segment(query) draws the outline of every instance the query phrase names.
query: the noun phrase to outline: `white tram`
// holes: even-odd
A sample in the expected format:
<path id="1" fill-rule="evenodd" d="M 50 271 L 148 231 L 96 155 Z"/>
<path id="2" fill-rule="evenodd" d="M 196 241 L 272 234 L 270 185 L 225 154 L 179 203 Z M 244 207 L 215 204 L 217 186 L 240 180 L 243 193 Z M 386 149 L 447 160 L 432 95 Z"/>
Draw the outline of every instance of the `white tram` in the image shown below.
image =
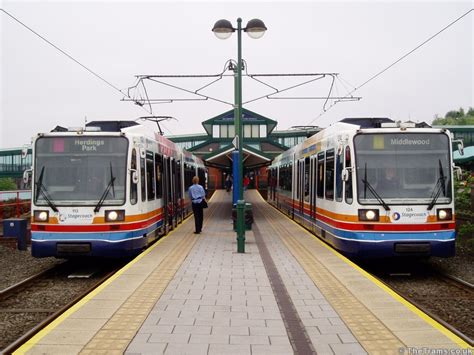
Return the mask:
<path id="1" fill-rule="evenodd" d="M 408 127 L 386 119 L 346 119 L 325 129 L 277 157 L 269 168 L 268 173 L 269 188 L 268 201 L 346 255 L 364 258 L 402 256 L 432 256 L 449 257 L 455 254 L 455 224 L 453 183 L 452 140 L 449 131 L 442 129 Z"/>
<path id="2" fill-rule="evenodd" d="M 198 175 L 204 187 L 207 175 L 203 162 L 188 152 L 182 150 L 172 142 L 150 129 L 133 121 L 98 121 L 89 123 L 86 128 L 69 131 L 60 130 L 37 135 L 33 140 L 32 205 L 31 227 L 32 233 L 32 255 L 36 257 L 65 257 L 82 256 L 121 257 L 138 253 L 159 236 L 167 233 L 192 212 L 187 192 L 193 176 Z M 26 172 L 26 179 L 31 172 Z"/>

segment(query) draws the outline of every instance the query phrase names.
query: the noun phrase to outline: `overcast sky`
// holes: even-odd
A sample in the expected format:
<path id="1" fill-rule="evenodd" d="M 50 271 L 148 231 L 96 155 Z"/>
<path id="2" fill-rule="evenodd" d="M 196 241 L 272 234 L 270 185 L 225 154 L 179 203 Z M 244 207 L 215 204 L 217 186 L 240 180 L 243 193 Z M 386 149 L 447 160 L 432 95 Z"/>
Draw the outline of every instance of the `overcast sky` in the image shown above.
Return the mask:
<path id="1" fill-rule="evenodd" d="M 241 16 L 244 26 L 251 18 L 261 18 L 269 29 L 262 39 L 254 40 L 243 34 L 242 41 L 243 54 L 249 74 L 264 73 L 340 73 L 331 94 L 342 96 L 394 62 L 473 7 L 473 2 L 374 2 L 318 2 L 272 1 L 258 2 L 202 1 L 140 2 L 90 1 L 86 2 L 0 1 L 1 7 L 118 88 L 124 89 L 135 84 L 135 74 L 217 74 L 222 72 L 226 61 L 237 57 L 237 35 L 225 40 L 218 40 L 211 31 L 215 22 L 223 17 L 236 25 L 236 19 Z M 49 131 L 56 126 L 82 126 L 85 120 L 135 119 L 148 113 L 132 102 L 123 102 L 121 94 L 94 76 L 4 14 L 0 12 L 1 50 L 0 62 L 1 72 L 0 148 L 18 147 L 28 143 L 33 135 Z M 393 119 L 431 122 L 436 114 L 442 116 L 449 110 L 473 106 L 473 16 L 473 11 L 461 20 L 387 71 L 358 90 L 353 95 L 363 97 L 359 102 L 340 102 L 322 115 L 324 100 L 259 100 L 244 106 L 278 122 L 277 130 L 284 130 L 296 125 L 316 125 L 325 127 L 345 117 L 389 117 Z M 153 114 L 173 116 L 179 120 L 164 123 L 165 134 L 188 134 L 204 132 L 200 122 L 232 109 L 231 105 L 208 101 L 181 101 L 153 106 Z M 279 97 L 327 96 L 331 82 L 329 78 L 284 93 Z M 227 102 L 233 102 L 233 78 L 227 77 L 201 92 Z M 271 89 L 245 77 L 242 84 L 244 101 L 272 93 Z M 189 94 L 156 84 L 146 87 L 154 98 L 192 98 Z M 165 79 L 170 83 L 193 91 L 205 85 L 210 79 Z M 282 89 L 307 79 L 265 78 L 270 85 Z"/>

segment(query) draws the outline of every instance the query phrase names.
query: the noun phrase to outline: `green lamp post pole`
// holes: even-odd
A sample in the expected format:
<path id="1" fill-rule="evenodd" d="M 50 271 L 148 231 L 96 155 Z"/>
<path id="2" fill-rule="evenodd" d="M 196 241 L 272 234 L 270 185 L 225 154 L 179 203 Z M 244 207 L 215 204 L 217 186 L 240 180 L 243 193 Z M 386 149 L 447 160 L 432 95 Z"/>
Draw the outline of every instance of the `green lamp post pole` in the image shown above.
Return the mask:
<path id="1" fill-rule="evenodd" d="M 238 143 L 238 176 L 236 182 L 234 178 L 234 184 L 237 183 L 239 190 L 239 195 L 236 208 L 237 212 L 236 228 L 237 234 L 237 249 L 238 253 L 245 253 L 245 229 L 244 222 L 245 206 L 243 186 L 243 135 L 242 112 L 242 55 L 241 36 L 242 30 L 248 33 L 249 36 L 255 39 L 261 38 L 267 29 L 263 21 L 257 19 L 253 19 L 248 22 L 246 27 L 242 29 L 242 18 L 237 18 L 237 29 L 233 28 L 232 24 L 227 20 L 220 20 L 216 22 L 212 30 L 218 38 L 223 39 L 229 38 L 233 32 L 237 31 L 238 47 L 237 64 L 234 70 L 234 91 L 235 89 L 234 122 Z"/>
<path id="2" fill-rule="evenodd" d="M 238 54 L 237 59 L 237 71 L 234 75 L 236 76 L 235 105 L 236 106 L 235 110 L 234 123 L 239 132 L 237 132 L 238 138 L 238 172 L 239 196 L 236 207 L 237 217 L 236 223 L 237 241 L 237 253 L 245 253 L 245 228 L 244 224 L 245 214 L 245 204 L 243 186 L 243 135 L 242 112 L 242 53 L 241 40 L 242 26 L 241 28 L 242 19 L 238 17 L 237 22 Z"/>

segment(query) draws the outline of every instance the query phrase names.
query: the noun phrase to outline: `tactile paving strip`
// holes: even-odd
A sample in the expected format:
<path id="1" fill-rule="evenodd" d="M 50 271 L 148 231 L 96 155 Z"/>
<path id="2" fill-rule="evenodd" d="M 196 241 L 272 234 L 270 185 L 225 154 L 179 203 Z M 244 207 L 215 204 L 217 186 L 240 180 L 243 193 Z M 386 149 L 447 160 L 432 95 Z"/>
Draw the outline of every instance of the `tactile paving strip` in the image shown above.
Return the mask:
<path id="1" fill-rule="evenodd" d="M 277 211 L 271 211 L 270 213 L 266 212 L 265 216 L 270 222 L 273 228 L 278 231 L 278 235 L 308 274 L 328 301 L 348 326 L 353 334 L 368 353 L 373 354 L 389 353 L 406 346 L 374 315 L 360 302 L 356 299 L 352 293 L 340 282 L 333 275 L 312 253 L 295 238 L 291 234 L 279 221 L 281 217 Z"/>
<path id="2" fill-rule="evenodd" d="M 148 315 L 150 311 L 169 283 L 196 242 L 196 238 L 189 234 L 184 237 L 176 246 L 171 253 L 155 269 L 147 279 L 125 302 L 122 306 L 93 338 L 89 342 L 83 349 L 80 354 L 123 354 L 127 347 Z"/>

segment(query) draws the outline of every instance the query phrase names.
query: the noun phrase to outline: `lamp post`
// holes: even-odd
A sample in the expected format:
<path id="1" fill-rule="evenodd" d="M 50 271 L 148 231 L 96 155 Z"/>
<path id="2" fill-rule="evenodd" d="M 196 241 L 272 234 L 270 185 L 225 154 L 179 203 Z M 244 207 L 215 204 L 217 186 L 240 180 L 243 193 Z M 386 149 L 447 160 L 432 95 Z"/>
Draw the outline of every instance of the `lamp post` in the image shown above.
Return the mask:
<path id="1" fill-rule="evenodd" d="M 230 37 L 233 32 L 237 31 L 238 47 L 237 64 L 234 69 L 235 87 L 234 122 L 236 133 L 238 152 L 238 171 L 237 184 L 238 188 L 237 215 L 236 225 L 238 252 L 245 253 L 245 238 L 244 215 L 245 202 L 243 196 L 243 136 L 242 113 L 242 60 L 241 37 L 242 31 L 246 32 L 251 38 L 257 39 L 262 37 L 267 29 L 263 21 L 257 19 L 253 19 L 248 22 L 246 27 L 242 29 L 242 18 L 237 18 L 237 28 L 233 27 L 230 21 L 223 19 L 216 22 L 212 30 L 219 39 L 226 39 Z M 234 176 L 234 188 L 236 181 Z"/>

